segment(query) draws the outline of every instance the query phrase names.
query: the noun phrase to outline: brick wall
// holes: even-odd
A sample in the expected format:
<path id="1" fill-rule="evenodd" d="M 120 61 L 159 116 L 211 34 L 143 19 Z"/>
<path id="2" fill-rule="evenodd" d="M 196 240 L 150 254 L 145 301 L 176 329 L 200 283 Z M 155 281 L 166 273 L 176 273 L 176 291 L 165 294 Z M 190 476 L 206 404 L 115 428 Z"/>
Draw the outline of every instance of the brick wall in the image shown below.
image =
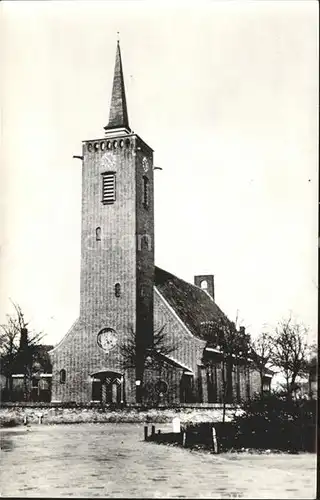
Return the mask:
<path id="1" fill-rule="evenodd" d="M 137 237 L 136 252 L 136 323 L 135 327 L 137 334 L 137 342 L 143 347 L 152 343 L 153 335 L 153 312 L 154 306 L 153 302 L 154 268 L 154 200 L 153 177 L 153 155 L 152 151 L 140 138 L 136 138 L 136 165 L 135 174 L 136 204 L 135 208 L 136 212 L 136 233 Z M 147 184 L 147 204 L 144 203 L 145 181 Z"/>
<path id="2" fill-rule="evenodd" d="M 53 365 L 53 376 L 52 399 L 60 401 L 90 401 L 92 388 L 92 374 L 103 371 L 112 371 L 123 375 L 120 346 L 137 328 L 137 284 L 144 280 L 145 294 L 141 302 L 145 308 L 138 313 L 141 322 L 138 328 L 145 332 L 146 325 L 152 325 L 153 267 L 154 243 L 151 252 L 137 252 L 137 232 L 146 230 L 153 237 L 153 189 L 152 152 L 136 135 L 118 137 L 84 142 L 83 146 L 81 252 L 80 307 L 80 316 L 62 341 L 50 354 Z M 140 206 L 141 196 L 141 185 L 140 181 L 143 155 L 148 155 L 150 166 L 150 183 L 149 187 L 150 205 L 149 210 L 144 212 Z M 109 171 L 116 172 L 116 203 L 106 205 L 102 203 L 102 174 Z M 97 333 L 106 326 L 116 330 L 118 337 L 118 345 L 107 354 L 97 344 Z M 131 371 L 126 373 L 126 394 L 129 402 L 135 397 L 135 376 Z M 66 381 L 61 385 L 59 374 L 61 369 L 66 370 Z M 115 297 L 115 283 L 120 283 L 120 297 Z M 96 240 L 96 227 L 101 227 L 101 241 Z M 117 140 L 117 148 L 113 147 Z M 137 154 L 137 147 L 141 148 Z"/>
<path id="3" fill-rule="evenodd" d="M 152 151 L 137 135 L 129 135 L 83 142 L 81 253 L 80 316 L 60 343 L 49 353 L 53 364 L 52 389 L 52 401 L 90 402 L 92 395 L 92 376 L 100 372 L 114 372 L 124 377 L 124 393 L 126 403 L 134 403 L 136 396 L 136 373 L 134 369 L 124 370 L 120 346 L 126 343 L 133 333 L 137 333 L 138 343 L 147 344 L 152 339 L 153 329 L 158 330 L 164 325 L 168 344 L 174 345 L 175 349 L 170 355 L 181 367 L 166 366 L 163 373 L 171 387 L 166 397 L 168 402 L 179 401 L 181 378 L 185 370 L 193 373 L 192 384 L 192 397 L 194 401 L 208 401 L 207 373 L 202 364 L 203 351 L 206 343 L 191 334 L 163 297 L 154 286 L 154 203 Z M 108 205 L 102 203 L 102 174 L 106 172 L 114 172 L 116 176 L 116 202 Z M 97 335 L 101 329 L 107 327 L 114 329 L 118 337 L 118 344 L 107 353 L 97 345 Z M 216 369 L 217 401 L 222 400 L 222 383 L 221 366 L 218 362 Z M 240 371 L 235 375 L 234 384 L 239 376 L 240 394 L 245 395 L 246 375 Z M 143 204 L 143 177 L 148 177 L 148 207 Z M 259 377 L 254 372 L 250 373 L 252 393 L 260 387 Z M 158 374 L 152 372 L 147 375 L 149 384 L 159 379 Z M 62 384 L 60 380 L 60 370 L 66 370 L 66 380 Z M 115 295 L 115 286 L 120 283 L 120 297 Z M 95 236 L 98 226 L 101 230 L 99 241 Z M 146 159 L 150 168 L 144 169 Z"/>
<path id="4" fill-rule="evenodd" d="M 146 395 L 145 402 L 168 405 L 180 402 L 180 385 L 183 369 L 171 366 L 164 362 L 159 368 L 153 370 L 149 369 L 145 370 L 144 380 Z M 160 395 L 155 389 L 156 385 L 159 381 L 164 381 L 168 389 Z"/>
<path id="5" fill-rule="evenodd" d="M 199 401 L 199 392 L 198 390 L 200 373 L 199 375 L 198 367 L 201 363 L 203 352 L 206 342 L 199 339 L 192 335 L 168 304 L 158 290 L 155 288 L 154 297 L 154 326 L 155 332 L 164 326 L 164 332 L 166 335 L 166 342 L 170 345 L 175 346 L 175 350 L 168 355 L 194 373 L 193 394 L 195 401 Z M 176 381 L 176 387 L 181 382 Z M 181 377 L 178 369 L 177 371 L 178 376 Z"/>

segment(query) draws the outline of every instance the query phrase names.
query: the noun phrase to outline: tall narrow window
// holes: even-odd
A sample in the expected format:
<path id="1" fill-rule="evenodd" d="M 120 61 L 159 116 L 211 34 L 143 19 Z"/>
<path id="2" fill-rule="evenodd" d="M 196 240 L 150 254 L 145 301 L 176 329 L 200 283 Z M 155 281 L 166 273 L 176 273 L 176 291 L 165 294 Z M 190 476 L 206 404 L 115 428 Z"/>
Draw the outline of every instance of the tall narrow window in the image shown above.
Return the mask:
<path id="1" fill-rule="evenodd" d="M 112 204 L 115 202 L 116 198 L 116 184 L 115 173 L 113 172 L 106 172 L 102 174 L 102 203 L 105 204 Z"/>
<path id="2" fill-rule="evenodd" d="M 66 382 L 66 371 L 65 369 L 61 369 L 60 372 L 60 383 L 63 384 Z"/>
<path id="3" fill-rule="evenodd" d="M 143 176 L 143 206 L 146 208 L 148 208 L 149 204 L 149 179 L 145 176 Z"/>
<path id="4" fill-rule="evenodd" d="M 101 241 L 101 227 L 97 227 L 96 230 L 96 241 Z"/>
<path id="5" fill-rule="evenodd" d="M 121 293 L 121 288 L 120 283 L 116 283 L 115 286 L 115 295 L 116 297 L 120 297 Z"/>
<path id="6" fill-rule="evenodd" d="M 241 376 L 240 372 L 240 368 L 238 364 L 235 368 L 236 382 L 236 398 L 239 403 L 241 399 L 240 379 L 240 375 Z"/>
<path id="7" fill-rule="evenodd" d="M 250 371 L 248 367 L 246 370 L 245 376 L 246 378 L 246 396 L 247 400 L 250 400 L 251 385 L 250 380 Z"/>

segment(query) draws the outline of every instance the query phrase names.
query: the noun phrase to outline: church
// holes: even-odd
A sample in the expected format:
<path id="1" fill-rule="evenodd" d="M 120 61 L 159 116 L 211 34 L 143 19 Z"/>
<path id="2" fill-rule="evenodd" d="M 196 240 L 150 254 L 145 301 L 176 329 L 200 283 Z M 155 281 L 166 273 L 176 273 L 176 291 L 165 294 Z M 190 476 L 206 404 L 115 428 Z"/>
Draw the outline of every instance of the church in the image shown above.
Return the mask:
<path id="1" fill-rule="evenodd" d="M 232 400 L 246 399 L 261 387 L 259 375 L 247 360 L 234 363 L 231 371 L 224 366 L 222 348 L 210 337 L 215 325 L 222 320 L 229 321 L 215 302 L 214 275 L 197 275 L 193 285 L 154 265 L 154 169 L 152 148 L 130 129 L 120 48 L 117 41 L 115 65 L 109 119 L 103 138 L 82 141 L 81 269 L 80 284 L 80 309 L 79 316 L 59 344 L 50 351 L 52 366 L 52 402 L 99 402 L 106 404 L 129 404 L 156 399 L 158 403 L 214 403 L 224 400 L 224 382 L 227 375 Z M 157 335 L 161 337 L 165 349 L 152 349 L 159 354 L 155 363 L 146 364 L 148 350 L 157 345 Z M 263 383 L 267 390 L 270 385 L 271 375 L 266 372 Z M 240 334 L 245 335 L 244 328 L 240 326 Z"/>

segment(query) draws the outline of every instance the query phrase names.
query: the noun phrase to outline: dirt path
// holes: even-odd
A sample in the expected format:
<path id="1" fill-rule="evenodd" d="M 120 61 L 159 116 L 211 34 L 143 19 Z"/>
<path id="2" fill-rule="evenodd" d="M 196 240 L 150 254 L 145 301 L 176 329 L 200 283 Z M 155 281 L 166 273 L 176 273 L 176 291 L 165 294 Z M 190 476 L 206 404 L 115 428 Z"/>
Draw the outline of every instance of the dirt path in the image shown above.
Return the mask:
<path id="1" fill-rule="evenodd" d="M 255 455 L 233 454 L 213 455 L 143 442 L 143 425 L 127 424 L 78 424 L 80 425 L 37 426 L 12 430 L 1 431 L 0 491 L 2 496 L 43 497 L 116 497 L 147 498 L 296 498 L 315 499 L 316 456 L 311 454 L 291 455 Z"/>

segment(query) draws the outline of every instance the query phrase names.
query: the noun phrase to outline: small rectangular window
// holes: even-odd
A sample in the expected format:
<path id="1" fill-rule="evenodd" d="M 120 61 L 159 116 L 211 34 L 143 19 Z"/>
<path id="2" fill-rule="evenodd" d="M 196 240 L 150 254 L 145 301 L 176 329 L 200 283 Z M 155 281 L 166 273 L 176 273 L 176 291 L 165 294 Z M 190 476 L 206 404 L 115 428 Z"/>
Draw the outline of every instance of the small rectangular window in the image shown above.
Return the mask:
<path id="1" fill-rule="evenodd" d="M 65 369 L 61 369 L 60 372 L 60 382 L 61 384 L 65 384 L 66 380 L 66 371 Z"/>
<path id="2" fill-rule="evenodd" d="M 102 203 L 105 204 L 111 204 L 115 202 L 116 196 L 116 184 L 115 173 L 113 172 L 107 172 L 102 174 Z"/>

